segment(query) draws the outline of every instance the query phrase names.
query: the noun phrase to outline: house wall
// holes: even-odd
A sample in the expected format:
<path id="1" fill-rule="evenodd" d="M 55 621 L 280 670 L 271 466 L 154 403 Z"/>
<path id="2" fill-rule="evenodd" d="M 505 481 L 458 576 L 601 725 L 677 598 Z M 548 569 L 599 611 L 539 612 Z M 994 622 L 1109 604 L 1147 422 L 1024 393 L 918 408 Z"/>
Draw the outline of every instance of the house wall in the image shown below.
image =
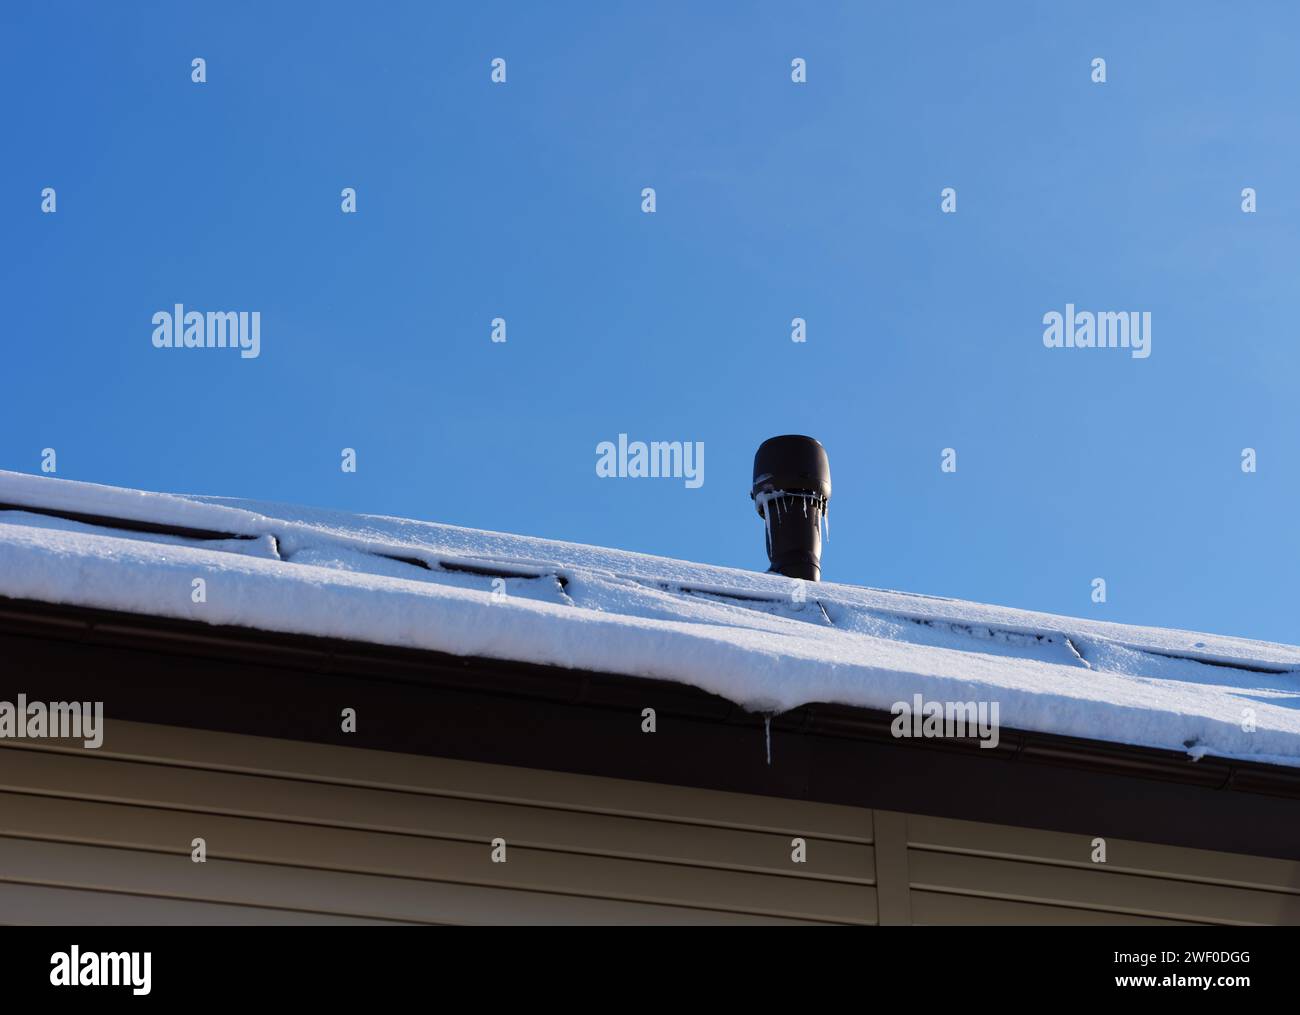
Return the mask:
<path id="1" fill-rule="evenodd" d="M 1001 825 L 876 810 L 874 814 L 879 888 L 879 919 L 882 924 L 1130 924 L 1177 923 L 1237 925 L 1300 924 L 1300 862 L 1167 846 L 1108 837 L 1102 828 L 1094 835 L 1074 835 Z M 1105 863 L 1094 862 L 1095 838 L 1105 840 Z"/>
<path id="2" fill-rule="evenodd" d="M 109 720 L 103 748 L 91 750 L 57 741 L 0 740 L 0 922 L 27 923 L 854 923 L 1143 922 L 1300 923 L 1300 863 L 1108 840 L 1106 865 L 1093 864 L 1091 837 L 631 781 Z M 191 861 L 192 840 L 206 841 L 207 863 Z M 492 839 L 506 840 L 506 863 L 492 862 Z M 796 838 L 805 842 L 806 863 L 791 861 Z"/>

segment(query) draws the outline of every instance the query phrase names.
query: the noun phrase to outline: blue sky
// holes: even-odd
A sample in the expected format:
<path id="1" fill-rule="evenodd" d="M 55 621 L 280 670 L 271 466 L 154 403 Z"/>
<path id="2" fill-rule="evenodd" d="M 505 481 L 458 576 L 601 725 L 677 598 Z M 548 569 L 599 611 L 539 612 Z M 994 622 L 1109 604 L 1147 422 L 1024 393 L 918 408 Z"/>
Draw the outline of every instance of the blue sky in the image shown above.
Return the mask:
<path id="1" fill-rule="evenodd" d="M 1300 164 L 1300 16 L 1287 4 L 697 4 L 312 4 L 198 4 L 6 3 L 0 13 L 0 83 L 7 97 L 0 176 L 0 283 L 8 322 L 0 416 L 0 468 L 37 473 L 43 447 L 57 449 L 59 477 L 145 488 L 313 504 L 581 541 L 763 570 L 762 526 L 747 496 L 754 448 L 774 433 L 808 432 L 828 447 L 835 482 L 825 579 L 1117 620 L 1300 642 L 1295 602 L 1300 481 L 1295 310 Z M 152 348 L 152 315 L 179 302 L 192 309 L 261 311 L 262 355 Z M 706 483 L 596 477 L 596 445 L 623 432 L 634 439 L 703 441 Z M 1150 311 L 1153 352 L 1044 348 L 1042 316 L 1069 303 L 1091 311 Z M 357 214 L 340 212 L 341 188 L 357 188 Z M 941 188 L 957 189 L 957 214 L 940 213 Z M 1257 188 L 1258 213 L 1241 212 L 1241 188 Z M 341 448 L 358 450 L 356 474 L 339 470 Z M 1258 473 L 1240 471 L 1242 448 L 1258 450 Z M 790 342 L 793 317 L 808 320 L 807 343 Z M 491 343 L 489 321 L 506 318 L 508 341 Z M 942 448 L 958 451 L 957 473 L 939 471 Z M 792 58 L 807 60 L 807 84 L 790 82 Z M 641 213 L 641 188 L 656 188 L 657 212 Z M 507 83 L 490 82 L 492 58 L 507 60 Z M 1108 602 L 1091 602 L 1092 578 L 1106 578 Z M 57 212 L 41 213 L 43 187 L 57 189 Z M 207 83 L 191 82 L 192 58 L 207 60 Z M 1107 60 L 1107 83 L 1091 82 L 1092 58 Z"/>

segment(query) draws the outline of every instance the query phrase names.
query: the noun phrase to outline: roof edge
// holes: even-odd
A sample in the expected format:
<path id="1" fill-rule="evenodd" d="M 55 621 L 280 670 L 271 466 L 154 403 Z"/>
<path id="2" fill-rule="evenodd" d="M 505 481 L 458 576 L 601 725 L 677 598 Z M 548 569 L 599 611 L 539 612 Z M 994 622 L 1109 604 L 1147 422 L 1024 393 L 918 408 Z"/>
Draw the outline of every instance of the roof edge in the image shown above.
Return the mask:
<path id="1" fill-rule="evenodd" d="M 1011 762 L 1025 761 L 1219 790 L 1300 799 L 1300 769 L 1208 755 L 1196 760 L 1181 752 L 1002 727 L 998 746 L 989 750 L 974 739 L 898 739 L 890 730 L 895 717 L 887 712 L 830 703 L 811 703 L 774 716 L 750 712 L 733 702 L 687 684 L 491 658 L 454 656 L 444 653 L 158 617 L 0 596 L 0 630 L 67 640 L 136 645 L 157 651 L 193 653 L 239 660 L 259 659 L 278 667 L 330 672 L 361 671 L 380 679 L 411 680 L 483 692 L 542 698 L 562 704 L 617 708 L 654 697 L 662 711 L 707 722 L 751 726 L 769 722 L 772 730 L 806 736 L 887 744 L 916 751 L 934 751 Z"/>

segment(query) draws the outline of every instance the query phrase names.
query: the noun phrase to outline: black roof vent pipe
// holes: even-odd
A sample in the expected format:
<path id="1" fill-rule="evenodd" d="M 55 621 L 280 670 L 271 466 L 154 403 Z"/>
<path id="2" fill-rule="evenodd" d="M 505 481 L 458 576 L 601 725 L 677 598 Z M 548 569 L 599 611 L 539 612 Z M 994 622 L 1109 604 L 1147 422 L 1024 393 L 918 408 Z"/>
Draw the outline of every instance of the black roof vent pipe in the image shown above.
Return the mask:
<path id="1" fill-rule="evenodd" d="M 819 581 L 823 526 L 826 522 L 831 485 L 828 456 L 822 445 L 814 438 L 798 435 L 772 437 L 761 444 L 755 455 L 751 494 L 758 513 L 765 520 L 767 550 L 771 565 L 769 572 L 810 581 Z"/>

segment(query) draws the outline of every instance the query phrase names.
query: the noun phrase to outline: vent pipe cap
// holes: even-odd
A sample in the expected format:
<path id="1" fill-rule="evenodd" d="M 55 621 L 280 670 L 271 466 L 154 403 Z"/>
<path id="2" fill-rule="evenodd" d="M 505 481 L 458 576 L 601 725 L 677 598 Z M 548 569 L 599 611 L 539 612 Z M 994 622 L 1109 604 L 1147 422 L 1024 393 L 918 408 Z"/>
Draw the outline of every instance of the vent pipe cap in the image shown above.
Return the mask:
<path id="1" fill-rule="evenodd" d="M 784 435 L 765 440 L 755 454 L 751 495 L 758 513 L 765 520 L 767 549 L 772 572 L 799 579 L 815 581 L 820 580 L 820 560 L 822 544 L 822 525 L 826 517 L 831 491 L 831 480 L 828 456 L 822 445 L 813 438 L 800 435 Z"/>

